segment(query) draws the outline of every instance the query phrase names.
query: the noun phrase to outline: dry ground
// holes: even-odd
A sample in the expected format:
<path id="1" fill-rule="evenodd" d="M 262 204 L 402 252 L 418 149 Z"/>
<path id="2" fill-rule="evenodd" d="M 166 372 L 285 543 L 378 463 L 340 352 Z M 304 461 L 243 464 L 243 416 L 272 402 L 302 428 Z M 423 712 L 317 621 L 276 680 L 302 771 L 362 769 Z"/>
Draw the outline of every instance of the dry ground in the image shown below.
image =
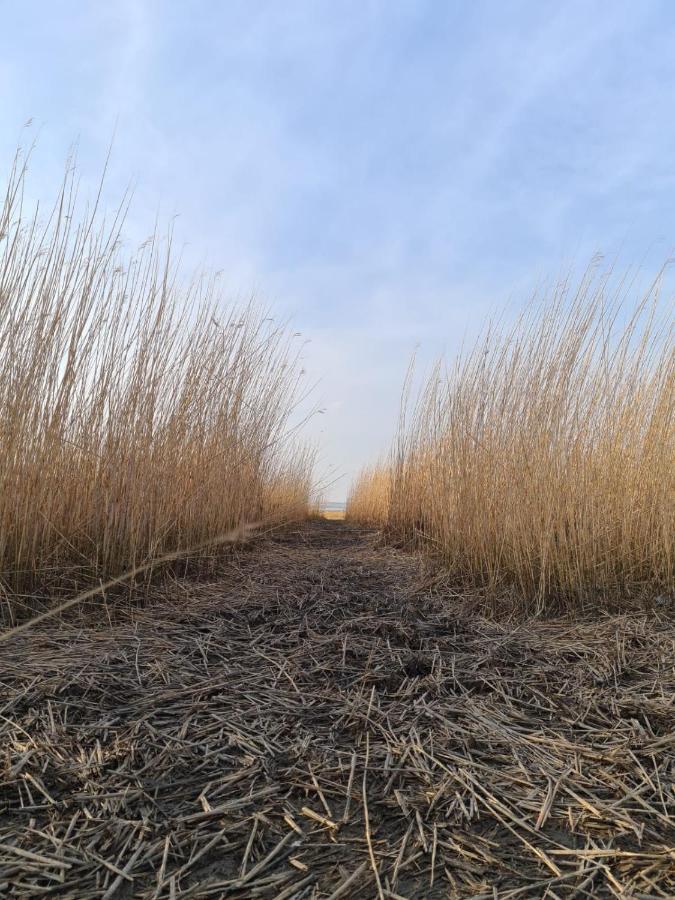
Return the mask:
<path id="1" fill-rule="evenodd" d="M 663 616 L 606 617 L 594 624 L 499 625 L 462 611 L 451 599 L 431 596 L 415 558 L 381 545 L 376 534 L 343 523 L 317 520 L 236 552 L 207 578 L 173 585 L 143 611 L 86 626 L 74 621 L 37 629 L 0 646 L 0 893 L 9 896 L 294 898 L 449 897 L 668 897 L 675 893 L 675 823 L 673 718 L 675 626 Z"/>

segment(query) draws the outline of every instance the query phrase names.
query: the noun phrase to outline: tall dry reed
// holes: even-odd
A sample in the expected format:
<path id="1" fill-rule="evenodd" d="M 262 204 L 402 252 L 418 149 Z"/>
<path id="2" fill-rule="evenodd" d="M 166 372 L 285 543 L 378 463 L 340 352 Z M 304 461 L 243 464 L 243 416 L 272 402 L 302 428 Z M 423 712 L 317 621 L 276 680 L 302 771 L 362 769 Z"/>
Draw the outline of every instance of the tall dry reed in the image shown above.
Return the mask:
<path id="1" fill-rule="evenodd" d="M 380 526 L 387 521 L 389 513 L 390 477 L 389 467 L 383 463 L 378 463 L 372 466 L 365 467 L 358 475 L 351 486 L 348 497 L 345 516 L 347 520 L 370 526 Z"/>
<path id="2" fill-rule="evenodd" d="M 19 153 L 11 173 L 0 215 L 0 583 L 6 599 L 4 610 L 10 621 L 22 613 L 23 596 L 68 575 L 72 582 L 112 575 L 163 553 L 205 542 L 244 522 L 306 515 L 310 489 L 311 455 L 288 441 L 288 420 L 297 397 L 300 376 L 294 339 L 254 306 L 225 310 L 218 297 L 216 279 L 199 278 L 186 285 L 172 259 L 171 234 L 162 240 L 156 233 L 133 254 L 121 247 L 126 200 L 111 219 L 78 201 L 75 176 L 69 167 L 54 204 L 47 214 L 24 203 L 26 164 Z"/>
<path id="3" fill-rule="evenodd" d="M 402 426 L 391 459 L 390 505 L 384 524 L 396 536 L 414 540 L 432 550 L 463 584 L 484 588 L 493 596 L 510 594 L 523 610 L 574 609 L 674 591 L 675 477 L 675 356 L 673 350 L 673 303 L 660 295 L 664 272 L 636 302 L 634 280 L 600 272 L 596 262 L 576 284 L 569 278 L 560 281 L 546 298 L 535 298 L 513 328 L 493 328 L 448 371 L 439 364 Z"/>

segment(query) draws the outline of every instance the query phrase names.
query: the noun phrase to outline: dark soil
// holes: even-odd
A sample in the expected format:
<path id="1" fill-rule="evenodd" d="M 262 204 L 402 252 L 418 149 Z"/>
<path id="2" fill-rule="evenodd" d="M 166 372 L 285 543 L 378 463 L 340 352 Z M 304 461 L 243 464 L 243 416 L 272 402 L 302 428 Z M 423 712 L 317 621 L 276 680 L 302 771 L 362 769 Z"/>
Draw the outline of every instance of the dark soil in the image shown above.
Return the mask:
<path id="1" fill-rule="evenodd" d="M 580 624 L 564 621 L 499 624 L 431 590 L 415 557 L 382 545 L 377 534 L 339 522 L 317 521 L 261 539 L 230 556 L 210 579 L 173 582 L 143 609 L 109 621 L 103 610 L 98 623 L 46 622 L 0 646 L 0 893 L 8 896 L 289 898 L 466 897 L 672 897 L 675 893 L 674 697 L 675 623 L 652 615 L 610 616 Z"/>

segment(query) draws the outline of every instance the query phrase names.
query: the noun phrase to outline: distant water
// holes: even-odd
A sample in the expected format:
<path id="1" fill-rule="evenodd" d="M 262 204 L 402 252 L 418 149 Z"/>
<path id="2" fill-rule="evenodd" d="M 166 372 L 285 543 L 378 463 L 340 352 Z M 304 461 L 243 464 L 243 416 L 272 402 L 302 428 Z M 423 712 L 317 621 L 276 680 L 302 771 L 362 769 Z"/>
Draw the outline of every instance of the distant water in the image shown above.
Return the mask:
<path id="1" fill-rule="evenodd" d="M 344 511 L 346 508 L 346 502 L 340 501 L 335 501 L 329 502 L 323 504 L 322 508 L 325 510 L 338 511 Z"/>

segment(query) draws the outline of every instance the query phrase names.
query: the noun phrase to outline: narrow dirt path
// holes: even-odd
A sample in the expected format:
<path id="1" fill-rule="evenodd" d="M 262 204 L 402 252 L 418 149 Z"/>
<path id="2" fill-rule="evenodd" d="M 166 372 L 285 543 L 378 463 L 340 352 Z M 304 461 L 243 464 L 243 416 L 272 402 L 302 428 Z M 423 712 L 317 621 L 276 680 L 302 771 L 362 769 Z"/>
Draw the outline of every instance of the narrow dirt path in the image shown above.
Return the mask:
<path id="1" fill-rule="evenodd" d="M 50 625 L 0 646 L 0 893 L 9 896 L 126 897 L 349 898 L 394 897 L 666 897 L 675 894 L 675 826 L 673 710 L 675 627 L 648 616 L 606 617 L 596 624 L 536 623 L 503 626 L 460 611 L 451 598 L 431 596 L 414 557 L 382 545 L 377 534 L 338 522 L 318 521 L 265 538 L 234 554 L 207 578 L 163 588 L 163 599 L 117 623 Z"/>

